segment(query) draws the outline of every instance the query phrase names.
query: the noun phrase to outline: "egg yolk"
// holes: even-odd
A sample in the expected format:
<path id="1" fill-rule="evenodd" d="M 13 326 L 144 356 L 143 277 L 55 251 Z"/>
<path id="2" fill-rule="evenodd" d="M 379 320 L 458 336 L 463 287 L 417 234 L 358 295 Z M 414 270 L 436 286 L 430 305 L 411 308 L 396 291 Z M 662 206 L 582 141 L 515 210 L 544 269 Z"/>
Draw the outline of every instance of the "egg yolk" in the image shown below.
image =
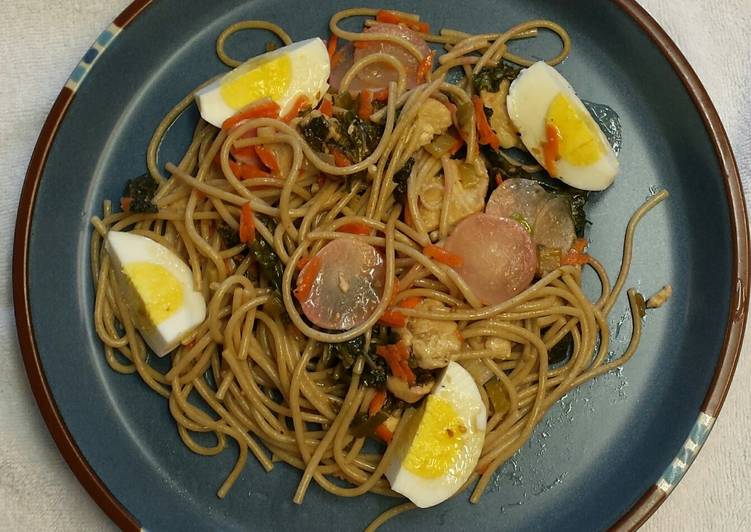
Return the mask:
<path id="1" fill-rule="evenodd" d="M 559 93 L 552 101 L 547 112 L 546 123 L 554 125 L 558 130 L 559 134 L 558 147 L 558 157 L 576 166 L 584 166 L 592 164 L 601 158 L 604 151 L 595 129 L 597 126 L 588 114 L 577 107 L 563 94 Z"/>
<path id="2" fill-rule="evenodd" d="M 156 325 L 167 319 L 183 305 L 183 290 L 181 285 L 172 273 L 163 266 L 147 262 L 134 262 L 126 265 L 123 271 L 139 296 L 145 313 L 151 323 Z"/>
<path id="3" fill-rule="evenodd" d="M 256 66 L 251 65 L 249 69 L 230 77 L 221 85 L 220 94 L 227 105 L 237 110 L 256 100 L 263 98 L 279 99 L 286 91 L 290 85 L 292 67 L 290 58 L 285 54 Z"/>
<path id="4" fill-rule="evenodd" d="M 450 470 L 463 446 L 463 442 L 467 429 L 463 421 L 457 414 L 451 403 L 439 396 L 429 396 L 426 401 L 425 411 L 409 450 L 402 463 L 403 467 L 414 474 L 424 478 L 432 479 L 444 476 Z"/>

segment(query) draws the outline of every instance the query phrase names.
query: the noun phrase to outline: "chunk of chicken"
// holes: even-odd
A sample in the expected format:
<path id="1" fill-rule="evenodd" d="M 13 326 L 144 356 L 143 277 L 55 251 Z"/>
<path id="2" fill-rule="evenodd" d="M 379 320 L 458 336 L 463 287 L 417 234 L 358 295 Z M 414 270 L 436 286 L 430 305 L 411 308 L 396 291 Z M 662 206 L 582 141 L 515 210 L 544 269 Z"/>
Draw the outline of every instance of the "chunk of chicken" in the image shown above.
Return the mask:
<path id="1" fill-rule="evenodd" d="M 434 136 L 441 134 L 448 130 L 452 123 L 451 113 L 446 106 L 433 98 L 429 98 L 423 104 L 418 111 L 415 122 L 410 131 L 408 139 L 408 145 L 411 151 L 415 151 L 431 142 Z"/>
<path id="2" fill-rule="evenodd" d="M 417 401 L 429 393 L 432 389 L 435 383 L 433 380 L 426 383 L 410 386 L 404 379 L 392 376 L 388 376 L 386 385 L 388 390 L 396 397 L 410 404 Z"/>
<path id="3" fill-rule="evenodd" d="M 481 162 L 471 165 L 451 160 L 447 163 L 453 165 L 458 179 L 440 175 L 430 176 L 420 176 L 409 186 L 415 186 L 418 200 L 418 209 L 421 220 L 426 231 L 431 231 L 439 227 L 443 197 L 448 193 L 448 211 L 447 220 L 449 229 L 468 216 L 483 211 L 488 184 L 488 177 L 487 170 Z"/>
<path id="4" fill-rule="evenodd" d="M 456 322 L 452 321 L 442 321 L 423 318 L 409 318 L 404 328 L 395 329 L 407 347 L 410 347 L 419 367 L 425 369 L 435 369 L 447 366 L 452 356 L 460 351 L 463 343 Z M 449 310 L 441 302 L 433 300 L 424 300 L 414 308 L 417 310 L 424 311 Z"/>
<path id="5" fill-rule="evenodd" d="M 506 149 L 518 146 L 520 145 L 519 135 L 508 114 L 506 102 L 510 84 L 509 80 L 504 79 L 501 83 L 498 92 L 481 91 L 480 95 L 483 102 L 484 106 L 490 108 L 493 112 L 490 118 L 490 125 L 499 138 L 501 147 Z"/>

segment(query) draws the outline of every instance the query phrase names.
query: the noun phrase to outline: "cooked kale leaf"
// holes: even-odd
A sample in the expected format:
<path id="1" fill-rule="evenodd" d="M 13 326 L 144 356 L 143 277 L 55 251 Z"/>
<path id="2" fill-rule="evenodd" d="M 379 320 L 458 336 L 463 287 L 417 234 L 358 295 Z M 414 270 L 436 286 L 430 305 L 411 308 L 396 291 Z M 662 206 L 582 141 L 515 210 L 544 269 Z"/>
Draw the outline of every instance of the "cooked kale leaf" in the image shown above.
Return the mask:
<path id="1" fill-rule="evenodd" d="M 281 294 L 282 279 L 284 268 L 278 256 L 271 245 L 259 235 L 252 243 L 249 248 L 251 253 L 259 268 L 261 274 L 278 294 Z M 273 233 L 276 227 L 276 221 L 272 218 L 264 216 L 258 216 L 261 222 Z"/>
<path id="2" fill-rule="evenodd" d="M 223 222 L 218 225 L 217 230 L 223 242 L 226 249 L 234 247 L 240 245 L 240 240 L 238 231 L 234 229 L 227 224 Z"/>
<path id="3" fill-rule="evenodd" d="M 360 162 L 373 152 L 377 145 L 382 135 L 382 127 L 372 122 L 361 119 L 353 111 L 350 111 L 338 116 L 336 121 L 337 127 L 338 139 L 328 141 L 332 146 L 340 150 L 354 163 Z"/>
<path id="4" fill-rule="evenodd" d="M 408 183 L 408 179 L 414 165 L 414 158 L 410 157 L 401 169 L 394 174 L 393 180 L 396 185 L 396 187 L 393 192 L 394 198 L 403 205 L 406 205 Z"/>
<path id="5" fill-rule="evenodd" d="M 473 82 L 476 93 L 480 93 L 481 89 L 491 92 L 497 92 L 500 88 L 501 82 L 505 79 L 512 81 L 518 76 L 520 69 L 501 62 L 498 66 L 490 67 L 483 67 L 477 74 L 473 76 Z"/>
<path id="6" fill-rule="evenodd" d="M 123 198 L 130 198 L 130 203 L 128 208 L 129 212 L 138 213 L 153 213 L 158 212 L 158 207 L 153 202 L 153 198 L 159 186 L 157 182 L 147 173 L 133 179 L 127 181 L 123 193 Z"/>
<path id="7" fill-rule="evenodd" d="M 313 117 L 306 121 L 300 126 L 300 130 L 307 143 L 315 150 L 322 153 L 324 150 L 325 143 L 329 133 L 329 122 L 324 116 L 319 115 Z"/>

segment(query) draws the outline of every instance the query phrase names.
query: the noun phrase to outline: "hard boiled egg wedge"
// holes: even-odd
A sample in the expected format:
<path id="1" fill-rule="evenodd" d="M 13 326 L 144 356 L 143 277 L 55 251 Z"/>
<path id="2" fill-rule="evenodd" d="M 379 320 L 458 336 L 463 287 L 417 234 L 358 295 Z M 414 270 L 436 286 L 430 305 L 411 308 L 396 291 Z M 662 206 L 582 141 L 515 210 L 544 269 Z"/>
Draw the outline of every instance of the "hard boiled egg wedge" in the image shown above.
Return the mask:
<path id="1" fill-rule="evenodd" d="M 603 190 L 613 182 L 619 168 L 615 153 L 597 124 L 565 78 L 556 70 L 544 62 L 538 62 L 523 70 L 510 86 L 507 101 L 509 117 L 521 135 L 522 143 L 552 177 L 556 177 L 573 187 L 585 190 Z"/>
<path id="2" fill-rule="evenodd" d="M 461 488 L 476 467 L 483 446 L 486 426 L 486 411 L 474 379 L 462 366 L 454 362 L 450 362 L 443 376 L 425 401 L 417 415 L 410 420 L 405 433 L 392 443 L 398 447 L 386 473 L 393 490 L 407 497 L 419 507 L 424 508 L 436 505 L 449 498 Z"/>
<path id="3" fill-rule="evenodd" d="M 315 106 L 328 88 L 327 82 L 330 71 L 330 63 L 326 46 L 320 38 L 313 38 L 292 44 L 250 59 L 196 93 L 195 98 L 202 118 L 219 128 L 225 120 L 255 101 L 268 97 L 280 106 L 282 115 L 288 111 L 297 97 L 301 95 L 305 96 L 311 105 Z"/>
<path id="4" fill-rule="evenodd" d="M 203 296 L 193 289 L 193 280 L 190 269 L 176 254 L 162 245 L 146 237 L 126 232 L 109 231 L 105 245 L 113 264 L 118 288 L 131 313 L 134 323 L 146 342 L 156 355 L 163 356 L 175 348 L 182 338 L 205 319 L 206 305 Z"/>

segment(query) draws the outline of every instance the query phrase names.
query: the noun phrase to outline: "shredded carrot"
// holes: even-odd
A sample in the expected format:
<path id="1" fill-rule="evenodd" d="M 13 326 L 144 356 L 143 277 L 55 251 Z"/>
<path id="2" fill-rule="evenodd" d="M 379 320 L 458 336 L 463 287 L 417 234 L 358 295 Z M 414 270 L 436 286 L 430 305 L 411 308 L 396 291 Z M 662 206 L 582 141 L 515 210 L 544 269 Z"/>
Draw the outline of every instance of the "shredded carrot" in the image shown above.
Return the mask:
<path id="1" fill-rule="evenodd" d="M 374 431 L 376 436 L 377 436 L 386 443 L 390 444 L 393 438 L 393 434 L 391 430 L 387 428 L 384 424 L 380 424 Z"/>
<path id="2" fill-rule="evenodd" d="M 301 270 L 307 265 L 311 258 L 306 255 L 303 255 L 298 261 L 297 265 L 300 270 Z"/>
<path id="3" fill-rule="evenodd" d="M 385 88 L 380 90 L 373 93 L 373 100 L 376 101 L 382 102 L 383 101 L 387 101 L 389 96 L 389 88 Z"/>
<path id="4" fill-rule="evenodd" d="M 463 263 L 463 258 L 440 247 L 432 244 L 431 244 L 423 248 L 423 253 L 427 256 L 439 262 L 455 268 L 461 267 Z"/>
<path id="5" fill-rule="evenodd" d="M 258 118 L 278 118 L 280 110 L 279 105 L 275 102 L 268 99 L 264 99 L 254 104 L 248 108 L 240 112 L 225 120 L 222 125 L 222 130 L 227 130 L 246 120 Z"/>
<path id="6" fill-rule="evenodd" d="M 558 128 L 555 124 L 547 123 L 546 126 L 546 141 L 543 146 L 545 168 L 551 176 L 556 176 L 557 173 L 556 164 L 559 154 L 559 145 L 561 136 Z"/>
<path id="7" fill-rule="evenodd" d="M 338 36 L 335 34 L 331 34 L 328 40 L 327 45 L 327 49 L 328 55 L 330 60 L 332 60 L 336 52 L 337 47 L 338 43 Z"/>
<path id="8" fill-rule="evenodd" d="M 319 272 L 321 264 L 321 258 L 317 255 L 310 260 L 302 271 L 301 276 L 295 289 L 294 294 L 298 301 L 303 301 L 308 298 L 312 290 L 313 284 Z"/>
<path id="9" fill-rule="evenodd" d="M 120 201 L 120 206 L 122 211 L 127 213 L 130 212 L 130 209 L 133 199 L 132 197 L 122 197 Z"/>
<path id="10" fill-rule="evenodd" d="M 365 224 L 353 222 L 355 223 L 351 223 L 345 224 L 338 228 L 338 231 L 352 234 L 361 235 L 369 235 L 371 231 L 371 228 Z"/>
<path id="11" fill-rule="evenodd" d="M 332 101 L 328 98 L 324 98 L 319 108 L 320 112 L 327 117 L 331 117 L 333 114 L 333 106 Z"/>
<path id="12" fill-rule="evenodd" d="M 370 417 L 380 411 L 385 403 L 387 395 L 385 390 L 378 390 L 373 397 L 369 405 L 368 414 Z"/>
<path id="13" fill-rule="evenodd" d="M 242 206 L 241 210 L 239 232 L 240 241 L 244 243 L 249 243 L 255 241 L 255 225 L 252 208 L 249 201 Z"/>
<path id="14" fill-rule="evenodd" d="M 263 164 L 273 173 L 278 175 L 280 169 L 278 160 L 275 153 L 271 149 L 259 144 L 260 145 L 255 145 L 255 152 L 258 157 Z"/>
<path id="15" fill-rule="evenodd" d="M 425 81 L 427 78 L 428 74 L 432 69 L 435 52 L 433 50 L 424 57 L 419 66 L 417 72 L 417 78 L 418 82 Z"/>
<path id="16" fill-rule="evenodd" d="M 479 136 L 479 143 L 485 145 L 490 145 L 493 149 L 498 150 L 500 147 L 500 141 L 488 122 L 487 115 L 485 114 L 483 102 L 479 96 L 476 95 L 472 98 L 474 106 L 477 128 Z"/>
<path id="17" fill-rule="evenodd" d="M 450 135 L 455 138 L 455 142 L 448 151 L 449 155 L 453 155 L 458 152 L 465 143 L 465 142 L 458 133 L 455 133 L 452 128 L 449 132 Z"/>
<path id="18" fill-rule="evenodd" d="M 585 252 L 588 245 L 588 241 L 585 239 L 581 238 L 577 238 L 574 242 L 572 249 L 581 254 Z"/>
<path id="19" fill-rule="evenodd" d="M 366 48 L 373 46 L 379 46 L 385 43 L 387 41 L 377 40 L 358 40 L 353 42 L 353 47 L 357 49 L 361 49 Z"/>
<path id="20" fill-rule="evenodd" d="M 240 148 L 234 146 L 230 149 L 230 153 L 237 161 L 246 160 L 251 160 L 256 158 L 256 152 L 253 146 L 247 146 Z"/>
<path id="21" fill-rule="evenodd" d="M 396 344 L 392 344 L 383 346 L 376 347 L 376 353 L 386 361 L 394 376 L 405 380 L 410 386 L 415 383 L 416 378 L 408 363 L 409 352 L 405 344 L 401 341 Z"/>
<path id="22" fill-rule="evenodd" d="M 423 298 L 418 296 L 412 296 L 407 298 L 406 298 L 399 303 L 399 307 L 409 309 L 413 309 L 423 301 Z"/>
<path id="23" fill-rule="evenodd" d="M 202 191 L 197 189 L 193 189 L 193 193 L 195 194 L 197 199 L 202 200 L 206 198 L 206 194 Z"/>
<path id="24" fill-rule="evenodd" d="M 338 167 L 344 167 L 349 166 L 352 164 L 348 158 L 339 150 L 335 149 L 332 149 L 332 153 L 334 157 L 335 165 Z"/>
<path id="25" fill-rule="evenodd" d="M 407 320 L 406 316 L 397 310 L 388 310 L 383 313 L 379 319 L 379 323 L 386 325 L 390 327 L 401 328 L 405 326 Z"/>
<path id="26" fill-rule="evenodd" d="M 361 90 L 358 99 L 358 110 L 357 112 L 359 117 L 365 120 L 369 119 L 373 112 L 373 92 L 369 90 Z"/>
<path id="27" fill-rule="evenodd" d="M 232 172 L 237 178 L 242 180 L 263 177 L 269 177 L 268 173 L 262 170 L 258 166 L 251 164 L 242 164 L 229 161 L 229 165 Z"/>
<path id="28" fill-rule="evenodd" d="M 387 10 L 379 10 L 376 15 L 376 21 L 391 24 L 400 24 L 420 33 L 429 33 L 429 26 L 426 22 L 422 22 L 403 16 L 396 12 Z"/>
<path id="29" fill-rule="evenodd" d="M 298 116 L 300 112 L 305 106 L 309 105 L 309 101 L 307 97 L 303 94 L 297 96 L 292 105 L 291 109 L 281 118 L 284 122 L 288 123 Z"/>
<path id="30" fill-rule="evenodd" d="M 565 254 L 561 258 L 560 265 L 583 265 L 588 263 L 589 259 L 589 255 L 585 252 L 588 245 L 587 239 L 579 238 L 574 241 L 572 248 Z"/>

